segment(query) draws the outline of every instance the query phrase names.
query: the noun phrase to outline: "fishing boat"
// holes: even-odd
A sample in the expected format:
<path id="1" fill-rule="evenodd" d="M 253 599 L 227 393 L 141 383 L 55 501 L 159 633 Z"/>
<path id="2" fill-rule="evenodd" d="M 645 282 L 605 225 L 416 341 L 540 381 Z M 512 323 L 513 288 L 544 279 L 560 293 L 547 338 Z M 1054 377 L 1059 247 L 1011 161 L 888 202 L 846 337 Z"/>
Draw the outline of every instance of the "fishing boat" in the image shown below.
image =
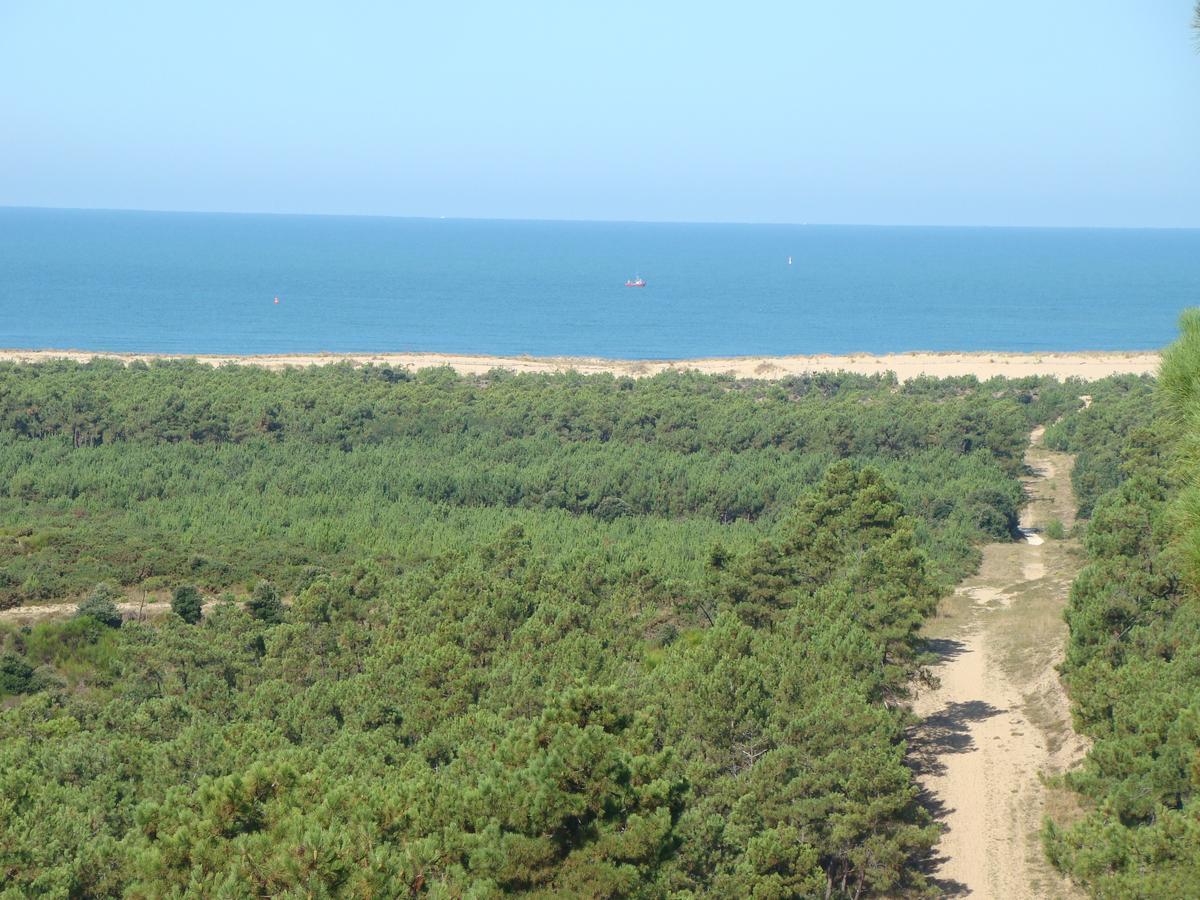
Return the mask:
<path id="1" fill-rule="evenodd" d="M 625 281 L 625 287 L 634 287 L 641 288 L 646 286 L 646 280 L 639 276 L 634 279 Z"/>

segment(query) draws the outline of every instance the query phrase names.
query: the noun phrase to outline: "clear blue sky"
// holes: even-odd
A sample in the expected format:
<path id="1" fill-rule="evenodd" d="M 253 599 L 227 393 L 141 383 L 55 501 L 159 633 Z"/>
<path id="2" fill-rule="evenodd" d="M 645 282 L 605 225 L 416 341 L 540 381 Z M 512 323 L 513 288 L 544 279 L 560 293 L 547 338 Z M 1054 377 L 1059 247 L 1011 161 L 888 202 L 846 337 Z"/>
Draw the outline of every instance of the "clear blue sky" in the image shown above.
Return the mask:
<path id="1" fill-rule="evenodd" d="M 889 0 L 708 3 L 654 0 L 462 2 L 227 2 L 0 0 L 0 205 L 541 218 L 923 224 L 1200 225 L 1200 62 L 1189 26 L 1192 0 Z"/>

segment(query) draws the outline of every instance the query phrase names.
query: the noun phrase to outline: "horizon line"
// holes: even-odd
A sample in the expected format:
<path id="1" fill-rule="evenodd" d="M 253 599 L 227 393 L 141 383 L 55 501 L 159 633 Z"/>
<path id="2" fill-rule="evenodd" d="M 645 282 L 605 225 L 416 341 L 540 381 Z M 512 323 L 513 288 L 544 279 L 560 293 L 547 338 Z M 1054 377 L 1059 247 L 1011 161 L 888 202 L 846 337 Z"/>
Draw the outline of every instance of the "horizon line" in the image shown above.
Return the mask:
<path id="1" fill-rule="evenodd" d="M 465 216 L 409 215 L 386 213 L 306 212 L 176 209 L 133 207 L 29 205 L 0 203 L 0 210 L 81 212 L 100 212 L 261 217 L 372 219 L 388 219 L 412 221 L 499 222 L 530 223 L 596 224 L 730 226 L 847 228 L 891 228 L 1027 230 L 1126 230 L 1149 231 L 1200 231 L 1200 225 L 1155 225 L 997 224 L 846 222 L 816 222 L 753 220 L 731 220 L 616 219 L 524 216 Z"/>

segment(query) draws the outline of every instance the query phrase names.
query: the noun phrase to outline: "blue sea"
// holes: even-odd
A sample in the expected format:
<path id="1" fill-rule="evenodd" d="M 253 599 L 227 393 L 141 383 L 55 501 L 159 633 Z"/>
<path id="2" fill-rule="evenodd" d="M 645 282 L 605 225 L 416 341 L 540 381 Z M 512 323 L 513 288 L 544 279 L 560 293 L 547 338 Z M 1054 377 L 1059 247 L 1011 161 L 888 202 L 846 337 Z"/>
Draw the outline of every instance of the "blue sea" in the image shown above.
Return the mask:
<path id="1" fill-rule="evenodd" d="M 437 351 L 489 354 L 580 355 L 651 359 L 724 355 L 956 350 L 1027 351 L 1158 348 L 1172 339 L 1179 310 L 1200 302 L 1200 230 L 873 227 L 555 222 L 132 212 L 0 208 L 0 346 L 182 353 Z M 623 286 L 636 275 L 647 279 L 644 289 Z"/>

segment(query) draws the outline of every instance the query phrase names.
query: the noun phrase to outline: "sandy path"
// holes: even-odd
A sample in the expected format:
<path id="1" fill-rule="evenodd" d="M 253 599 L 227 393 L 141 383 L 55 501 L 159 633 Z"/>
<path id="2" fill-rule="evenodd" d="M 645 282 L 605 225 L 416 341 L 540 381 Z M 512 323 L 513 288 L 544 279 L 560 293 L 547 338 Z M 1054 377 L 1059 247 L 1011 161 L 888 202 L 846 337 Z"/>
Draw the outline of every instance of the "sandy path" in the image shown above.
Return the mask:
<path id="1" fill-rule="evenodd" d="M 1069 802 L 1065 794 L 1042 785 L 1039 774 L 1061 772 L 1081 759 L 1087 747 L 1071 729 L 1068 703 L 1054 667 L 1062 657 L 1067 632 L 1061 613 L 1082 559 L 1075 541 L 1044 540 L 1036 531 L 1026 531 L 1026 542 L 988 545 L 979 574 L 962 583 L 926 630 L 941 661 L 934 669 L 941 686 L 919 695 L 914 709 L 924 720 L 912 733 L 913 759 L 930 802 L 947 829 L 936 851 L 932 874 L 948 895 L 981 898 L 1048 898 L 1081 896 L 1048 865 L 1042 853 L 1039 832 L 1044 814 Z M 1025 459 L 1036 475 L 1025 480 L 1031 499 L 1022 517 L 1022 529 L 1036 529 L 1057 518 L 1069 529 L 1074 520 L 1074 501 L 1070 487 L 1071 457 L 1041 448 L 1039 428 Z"/>
<path id="2" fill-rule="evenodd" d="M 1014 353 L 988 352 L 921 352 L 880 355 L 860 354 L 795 356 L 756 356 L 698 359 L 638 361 L 583 357 L 479 356 L 438 353 L 310 354 L 245 356 L 215 355 L 189 357 L 212 365 L 249 364 L 275 369 L 339 363 L 388 365 L 413 369 L 448 366 L 464 374 L 481 374 L 497 367 L 523 373 L 548 373 L 574 371 L 584 374 L 607 373 L 640 377 L 671 370 L 694 370 L 709 374 L 729 374 L 745 378 L 777 379 L 806 373 L 844 371 L 866 374 L 894 372 L 901 381 L 924 375 L 939 377 L 975 375 L 983 379 L 995 376 L 1020 377 L 1035 375 L 1095 379 L 1117 374 L 1153 374 L 1157 369 L 1160 355 L 1150 351 L 1104 351 L 1098 352 Z M 0 350 L 0 361 L 35 362 L 61 358 L 86 361 L 99 356 L 126 361 L 184 358 L 167 354 L 108 353 L 73 350 L 8 350 Z"/>
<path id="3" fill-rule="evenodd" d="M 29 605 L 0 610 L 0 622 L 6 622 L 20 626 L 31 625 L 48 618 L 66 618 L 74 615 L 79 601 L 72 601 Z M 126 621 L 141 618 L 152 619 L 170 612 L 170 601 L 164 598 L 149 598 L 145 601 L 131 600 L 117 602 L 116 606 Z M 203 609 L 208 610 L 219 601 L 210 597 L 203 604 Z"/>

